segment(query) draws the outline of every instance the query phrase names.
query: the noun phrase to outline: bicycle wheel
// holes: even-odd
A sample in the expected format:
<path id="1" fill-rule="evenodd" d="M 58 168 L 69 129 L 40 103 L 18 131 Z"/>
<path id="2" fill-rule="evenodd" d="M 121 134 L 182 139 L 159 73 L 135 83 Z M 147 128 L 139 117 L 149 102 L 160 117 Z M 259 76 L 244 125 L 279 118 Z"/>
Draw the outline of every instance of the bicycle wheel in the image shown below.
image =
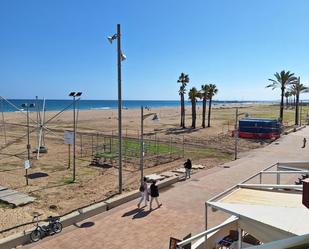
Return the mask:
<path id="1" fill-rule="evenodd" d="M 36 241 L 40 240 L 41 236 L 42 235 L 40 230 L 39 229 L 35 229 L 35 230 L 31 232 L 30 237 L 32 242 L 38 242 Z"/>
<path id="2" fill-rule="evenodd" d="M 59 222 L 55 222 L 57 223 L 54 223 L 52 227 L 52 231 L 55 233 L 60 233 L 62 230 L 62 224 Z"/>

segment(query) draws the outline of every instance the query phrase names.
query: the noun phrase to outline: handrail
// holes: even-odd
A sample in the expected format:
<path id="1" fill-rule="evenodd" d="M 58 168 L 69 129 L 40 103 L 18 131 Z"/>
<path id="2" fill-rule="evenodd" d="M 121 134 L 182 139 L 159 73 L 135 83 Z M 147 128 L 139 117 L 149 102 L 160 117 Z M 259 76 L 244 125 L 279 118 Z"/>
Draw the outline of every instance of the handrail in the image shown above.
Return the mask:
<path id="1" fill-rule="evenodd" d="M 209 199 L 206 203 L 214 201 L 219 198 L 223 196 L 232 190 L 236 188 L 237 188 L 238 184 L 236 185 L 235 185 L 229 188 L 223 192 L 220 193 Z M 242 184 L 254 178 L 255 177 L 257 177 L 262 171 L 259 172 L 253 175 L 241 182 L 241 184 Z M 265 171 L 277 165 L 279 163 L 275 163 L 268 167 L 263 170 L 264 171 Z"/>
<path id="2" fill-rule="evenodd" d="M 278 165 L 278 168 L 283 169 L 291 170 L 298 171 L 302 171 L 306 169 L 300 167 L 299 168 L 297 167 L 286 166 L 282 166 Z"/>
<path id="3" fill-rule="evenodd" d="M 238 184 L 239 187 L 243 187 L 260 188 L 269 188 L 284 189 L 282 188 L 291 189 L 302 189 L 302 185 L 286 185 L 270 184 Z"/>
<path id="4" fill-rule="evenodd" d="M 189 238 L 178 243 L 177 244 L 177 248 L 182 249 L 183 247 L 184 246 L 188 244 L 194 240 L 201 238 L 209 234 L 218 230 L 223 227 L 233 223 L 239 219 L 239 218 L 234 216 L 230 221 L 226 222 L 224 222 L 221 224 L 212 228 L 202 232 L 196 235 Z"/>
<path id="5" fill-rule="evenodd" d="M 309 170 L 303 170 L 299 171 L 262 171 L 259 173 L 264 174 L 309 174 Z"/>

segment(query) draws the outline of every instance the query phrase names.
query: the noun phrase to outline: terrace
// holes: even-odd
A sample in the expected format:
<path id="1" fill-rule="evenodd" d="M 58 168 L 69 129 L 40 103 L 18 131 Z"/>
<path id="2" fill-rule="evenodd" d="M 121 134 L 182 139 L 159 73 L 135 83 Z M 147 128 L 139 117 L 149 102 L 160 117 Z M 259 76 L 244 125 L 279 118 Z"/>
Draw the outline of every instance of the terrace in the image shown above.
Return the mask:
<path id="1" fill-rule="evenodd" d="M 212 198 L 205 203 L 205 231 L 190 238 L 178 243 L 178 248 L 186 248 L 186 245 L 193 243 L 192 248 L 253 248 L 290 248 L 289 245 L 297 245 L 308 246 L 309 242 L 309 235 L 305 235 L 309 232 L 309 213 L 306 207 L 302 203 L 303 189 L 302 185 L 296 184 L 295 180 L 297 177 L 306 178 L 309 172 L 309 162 L 287 162 L 285 163 L 278 163 L 267 168 L 252 176 L 240 183 Z M 209 216 L 212 212 L 223 212 L 231 216 L 226 221 L 212 228 L 208 228 L 207 224 Z M 272 246 L 276 245 L 278 247 L 269 247 L 269 242 Z M 302 236 L 300 240 L 298 236 Z"/>

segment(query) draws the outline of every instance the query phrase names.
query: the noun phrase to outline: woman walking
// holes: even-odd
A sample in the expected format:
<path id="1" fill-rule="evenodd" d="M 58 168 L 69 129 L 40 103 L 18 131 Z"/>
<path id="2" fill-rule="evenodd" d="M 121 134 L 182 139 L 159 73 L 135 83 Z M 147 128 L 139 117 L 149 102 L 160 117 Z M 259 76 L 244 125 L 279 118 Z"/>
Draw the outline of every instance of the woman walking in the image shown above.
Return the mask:
<path id="1" fill-rule="evenodd" d="M 152 210 L 152 203 L 155 198 L 155 200 L 157 204 L 158 209 L 162 204 L 160 204 L 158 200 L 159 194 L 158 185 L 157 187 L 156 182 L 154 179 L 150 187 L 150 193 L 151 197 L 150 206 L 150 210 Z"/>
<path id="2" fill-rule="evenodd" d="M 147 201 L 149 201 L 148 189 L 147 182 L 147 178 L 145 177 L 144 176 L 143 181 L 139 189 L 139 190 L 141 193 L 141 198 L 138 204 L 138 208 L 140 208 L 140 206 L 144 199 L 145 205 L 146 207 L 147 205 Z"/>

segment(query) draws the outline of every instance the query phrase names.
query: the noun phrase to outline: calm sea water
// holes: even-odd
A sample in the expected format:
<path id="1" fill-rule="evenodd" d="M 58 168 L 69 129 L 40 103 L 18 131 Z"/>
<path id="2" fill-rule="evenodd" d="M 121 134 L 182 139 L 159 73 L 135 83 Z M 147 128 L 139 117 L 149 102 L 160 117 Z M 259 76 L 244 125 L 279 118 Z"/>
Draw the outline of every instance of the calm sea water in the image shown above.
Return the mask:
<path id="1" fill-rule="evenodd" d="M 152 108 L 169 107 L 180 106 L 180 100 L 174 101 L 148 100 L 122 100 L 123 108 L 134 109 L 139 108 L 142 106 Z M 22 104 L 27 103 L 33 103 L 37 106 L 31 109 L 36 111 L 38 106 L 41 111 L 43 107 L 43 100 L 27 99 L 12 99 L 6 100 L 2 99 L 0 102 L 0 110 L 6 112 L 15 112 L 19 109 L 23 109 Z M 82 99 L 77 102 L 77 107 L 81 110 L 94 110 L 115 109 L 118 107 L 117 100 L 82 100 Z M 68 110 L 73 108 L 72 104 L 72 100 L 45 100 L 45 111 L 59 111 L 67 108 Z M 239 104 L 262 103 L 271 103 L 264 101 L 213 101 L 213 105 L 228 105 Z M 186 101 L 186 105 L 191 105 L 189 101 Z M 198 101 L 197 105 L 201 105 L 202 101 Z"/>

